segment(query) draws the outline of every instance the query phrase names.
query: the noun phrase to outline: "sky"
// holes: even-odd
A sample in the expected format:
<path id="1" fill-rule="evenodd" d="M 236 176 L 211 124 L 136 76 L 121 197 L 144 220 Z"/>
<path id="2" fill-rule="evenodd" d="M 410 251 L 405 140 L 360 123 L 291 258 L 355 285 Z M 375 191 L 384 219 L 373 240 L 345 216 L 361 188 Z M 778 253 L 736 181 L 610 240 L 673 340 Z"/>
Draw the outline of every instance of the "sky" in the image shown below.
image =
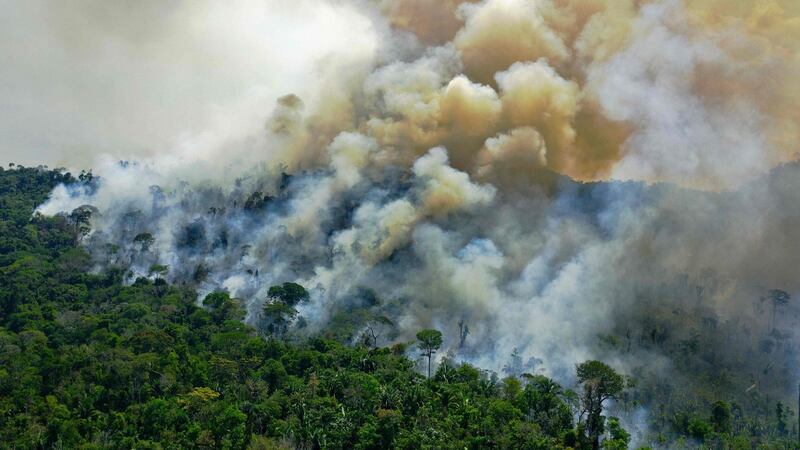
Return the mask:
<path id="1" fill-rule="evenodd" d="M 370 52 L 375 40 L 371 23 L 353 7 L 310 0 L 235 0 L 223 3 L 211 1 L 117 1 L 91 0 L 51 2 L 42 0 L 0 0 L 0 162 L 82 168 L 92 164 L 96 155 L 106 153 L 123 158 L 145 157 L 177 145 L 181 140 L 210 128 L 249 126 L 266 119 L 276 98 L 289 92 L 301 94 L 314 76 L 313 66 L 329 54 Z"/>

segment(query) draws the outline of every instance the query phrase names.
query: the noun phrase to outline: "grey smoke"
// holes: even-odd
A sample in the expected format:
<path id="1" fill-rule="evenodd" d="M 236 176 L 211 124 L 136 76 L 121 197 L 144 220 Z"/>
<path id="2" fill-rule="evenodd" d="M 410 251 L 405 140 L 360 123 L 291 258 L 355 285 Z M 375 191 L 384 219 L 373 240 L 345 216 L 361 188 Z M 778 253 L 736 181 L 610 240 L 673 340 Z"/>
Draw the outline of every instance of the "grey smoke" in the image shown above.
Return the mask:
<path id="1" fill-rule="evenodd" d="M 501 373 L 515 348 L 525 367 L 571 385 L 575 363 L 599 357 L 630 374 L 672 373 L 673 363 L 657 345 L 661 335 L 644 328 L 680 310 L 737 327 L 737 345 L 719 349 L 752 359 L 752 369 L 758 365 L 756 329 L 764 329 L 767 317 L 753 309 L 764 289 L 775 287 L 797 294 L 800 234 L 797 166 L 789 165 L 759 178 L 775 162 L 762 121 L 767 114 L 744 100 L 713 101 L 691 83 L 702 68 L 737 69 L 712 33 L 699 33 L 686 19 L 679 1 L 654 2 L 631 10 L 630 40 L 605 57 L 589 58 L 597 20 L 570 34 L 547 21 L 550 2 L 537 3 L 535 20 L 521 20 L 521 29 L 549 25 L 554 29 L 534 29 L 552 45 L 518 49 L 522 59 L 505 64 L 510 51 L 485 60 L 496 71 L 481 84 L 469 79 L 470 63 L 487 55 L 464 50 L 508 40 L 491 20 L 517 20 L 514 11 L 531 9 L 523 1 L 491 0 L 461 8 L 469 20 L 453 42 L 427 48 L 411 32 L 389 28 L 386 20 L 364 5 L 364 16 L 352 12 L 352 3 L 325 4 L 349 18 L 360 17 L 376 42 L 343 59 L 323 57 L 296 91 L 290 82 L 282 92 L 250 96 L 241 91 L 216 93 L 227 100 L 253 101 L 252 108 L 222 108 L 221 120 L 173 144 L 152 141 L 159 151 L 142 154 L 122 135 L 108 136 L 109 147 L 119 140 L 118 153 L 139 155 L 126 164 L 109 155 L 95 159 L 98 187 L 58 186 L 38 212 L 57 215 L 89 203 L 99 209 L 85 242 L 99 270 L 118 265 L 129 271 L 128 281 L 148 275 L 153 264 L 168 265 L 170 281 L 196 284 L 200 295 L 223 288 L 248 304 L 248 321 L 255 322 L 271 285 L 292 280 L 311 289 L 311 301 L 299 308 L 306 325 L 295 333 L 315 333 L 353 304 L 366 287 L 383 299 L 383 310 L 398 326 L 393 341 L 410 342 L 421 327 L 436 327 L 444 332 L 444 354 Z M 619 154 L 581 153 L 578 137 L 586 130 L 577 119 L 593 102 L 617 127 L 631 127 Z M 611 175 L 645 181 L 580 183 L 548 171 L 549 164 L 582 165 L 584 156 L 610 160 Z M 122 29 L 125 46 L 137 49 L 161 28 L 157 21 L 151 31 Z M 780 361 L 784 369 L 796 374 L 796 338 L 792 336 Z M 630 334 L 630 352 L 608 347 L 603 338 Z M 135 239 L 146 232 L 155 238 L 146 250 Z M 702 192 L 671 184 L 650 184 L 659 180 L 711 189 Z M 458 322 L 468 324 L 470 332 L 462 347 Z M 203 63 L 214 45 L 201 41 Z M 196 106 L 177 97 L 181 109 Z M 574 68 L 562 60 L 578 55 Z M 189 84 L 197 66 L 187 65 Z M 182 4 L 175 14 L 195 9 Z M 792 323 L 793 307 L 782 326 Z M 691 332 L 676 326 L 674 334 Z"/>

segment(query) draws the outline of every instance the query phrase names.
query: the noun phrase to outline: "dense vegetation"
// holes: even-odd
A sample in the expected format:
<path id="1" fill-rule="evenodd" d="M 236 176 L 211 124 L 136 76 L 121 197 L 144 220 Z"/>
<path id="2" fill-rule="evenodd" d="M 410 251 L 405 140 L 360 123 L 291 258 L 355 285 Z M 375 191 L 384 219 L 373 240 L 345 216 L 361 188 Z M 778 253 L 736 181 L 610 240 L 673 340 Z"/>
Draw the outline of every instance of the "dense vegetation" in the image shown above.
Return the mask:
<path id="1" fill-rule="evenodd" d="M 442 341 L 437 330 L 420 330 L 417 344 L 380 348 L 378 328 L 389 319 L 369 317 L 372 325 L 359 345 L 344 344 L 342 329 L 353 326 L 340 317 L 320 336 L 300 340 L 287 335 L 286 324 L 295 315 L 295 306 L 309 297 L 302 287 L 291 282 L 272 288 L 257 329 L 243 323 L 243 306 L 223 292 L 211 293 L 199 302 L 193 287 L 168 285 L 156 267 L 152 276 L 125 286 L 120 268 L 92 274 L 90 257 L 79 246 L 90 211 L 82 210 L 68 217 L 47 218 L 33 215 L 34 209 L 57 183 L 92 183 L 88 173 L 77 179 L 66 173 L 30 168 L 0 169 L 0 445 L 4 448 L 476 448 L 589 448 L 627 449 L 631 437 L 608 412 L 608 404 L 616 399 L 621 406 L 648 402 L 627 378 L 600 362 L 591 360 L 575 368 L 579 385 L 572 391 L 539 374 L 506 378 L 447 360 L 428 371 L 430 360 Z M 705 445 L 710 448 L 795 448 L 789 409 L 779 404 L 774 415 L 747 417 L 721 397 L 709 409 L 654 416 L 661 444 L 668 447 Z M 423 358 L 424 374 L 417 370 L 416 356 Z"/>

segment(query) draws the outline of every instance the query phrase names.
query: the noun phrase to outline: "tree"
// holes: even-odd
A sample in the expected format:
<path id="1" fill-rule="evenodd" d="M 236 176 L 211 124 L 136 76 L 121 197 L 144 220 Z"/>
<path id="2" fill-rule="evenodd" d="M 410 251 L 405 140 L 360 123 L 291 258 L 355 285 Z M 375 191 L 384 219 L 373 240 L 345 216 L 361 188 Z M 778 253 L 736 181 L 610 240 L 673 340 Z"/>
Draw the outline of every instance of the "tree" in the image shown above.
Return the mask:
<path id="1" fill-rule="evenodd" d="M 432 356 L 440 347 L 442 343 L 442 334 L 438 330 L 432 329 L 424 329 L 417 333 L 416 336 L 418 340 L 418 345 L 423 355 L 427 357 L 428 361 L 427 372 L 429 380 L 431 375 L 431 362 Z"/>
<path id="2" fill-rule="evenodd" d="M 286 333 L 291 322 L 297 313 L 295 309 L 283 302 L 279 301 L 266 302 L 263 307 L 260 327 L 262 332 L 267 335 L 281 336 Z"/>
<path id="3" fill-rule="evenodd" d="M 266 207 L 269 202 L 273 200 L 273 197 L 265 194 L 259 191 L 256 191 L 249 195 L 244 204 L 244 210 L 252 212 L 256 212 Z"/>
<path id="4" fill-rule="evenodd" d="M 291 282 L 287 282 L 280 285 L 271 286 L 267 293 L 269 297 L 282 302 L 291 307 L 293 307 L 299 303 L 308 301 L 310 296 L 307 290 L 302 286 L 296 283 Z"/>
<path id="5" fill-rule="evenodd" d="M 147 252 L 155 242 L 154 236 L 150 233 L 144 232 L 146 233 L 141 233 L 135 236 L 132 243 L 136 244 L 141 252 Z"/>
<path id="6" fill-rule="evenodd" d="M 94 178 L 94 177 L 91 170 L 88 171 L 82 170 L 78 177 L 78 178 L 82 183 L 86 184 L 91 183 Z"/>
<path id="7" fill-rule="evenodd" d="M 97 213 L 99 211 L 94 206 L 88 205 L 82 205 L 75 209 L 69 214 L 69 218 L 76 232 L 76 243 L 81 241 L 91 230 L 91 221 L 92 215 Z"/>
<path id="8" fill-rule="evenodd" d="M 287 282 L 280 285 L 273 285 L 268 291 L 269 299 L 265 302 L 261 312 L 261 320 L 259 326 L 262 333 L 266 335 L 279 336 L 284 335 L 288 330 L 290 324 L 297 314 L 297 311 L 294 306 L 309 299 L 309 293 L 304 287 L 296 283 Z"/>
<path id="9" fill-rule="evenodd" d="M 776 426 L 777 432 L 779 436 L 785 436 L 787 433 L 789 428 L 788 421 L 789 408 L 784 406 L 781 402 L 777 402 L 776 407 Z"/>
<path id="10" fill-rule="evenodd" d="M 512 351 L 510 360 L 502 369 L 507 375 L 512 376 L 519 376 L 523 371 L 523 361 L 518 349 L 515 347 Z"/>
<path id="11" fill-rule="evenodd" d="M 711 423 L 715 432 L 720 433 L 730 433 L 732 429 L 732 414 L 730 405 L 724 401 L 717 401 L 712 405 Z"/>
<path id="12" fill-rule="evenodd" d="M 628 445 L 630 442 L 630 434 L 624 429 L 621 426 L 617 417 L 610 417 L 608 422 L 610 437 L 603 442 L 603 446 L 604 450 L 624 450 L 628 449 Z"/>
<path id="13" fill-rule="evenodd" d="M 776 318 L 776 313 L 778 308 L 788 305 L 790 299 L 790 295 L 786 292 L 782 290 L 778 289 L 770 289 L 767 293 L 766 298 L 771 302 L 772 306 L 772 317 L 771 328 L 774 332 L 775 328 Z"/>
<path id="14" fill-rule="evenodd" d="M 459 328 L 459 348 L 463 348 L 465 344 L 466 338 L 471 333 L 468 326 L 463 319 L 458 322 Z"/>
<path id="15" fill-rule="evenodd" d="M 222 291 L 215 291 L 207 295 L 203 301 L 203 305 L 209 308 L 213 321 L 219 326 L 228 320 L 241 320 L 244 316 L 244 312 L 234 299 L 230 298 L 229 293 Z"/>
<path id="16" fill-rule="evenodd" d="M 155 264 L 150 267 L 149 271 L 149 275 L 158 278 L 165 278 L 169 271 L 169 266 L 165 265 Z"/>
<path id="17" fill-rule="evenodd" d="M 585 434 L 591 443 L 592 449 L 596 450 L 600 448 L 599 438 L 604 431 L 603 404 L 606 400 L 615 398 L 624 390 L 624 378 L 613 369 L 600 361 L 591 360 L 577 365 L 576 370 L 579 383 L 583 384 L 582 410 L 580 414 L 581 421 L 586 414 Z"/>
<path id="18" fill-rule="evenodd" d="M 544 433 L 551 436 L 557 436 L 562 430 L 572 428 L 573 420 L 572 410 L 565 400 L 565 394 L 561 386 L 546 376 L 538 375 L 523 374 L 522 377 L 527 381 L 522 393 L 521 402 L 523 409 L 532 420 L 539 425 Z"/>
<path id="19" fill-rule="evenodd" d="M 698 417 L 694 417 L 689 420 L 687 428 L 689 435 L 701 441 L 705 441 L 707 439 L 712 436 L 713 430 L 712 425 L 708 423 L 704 420 Z"/>
<path id="20" fill-rule="evenodd" d="M 379 344 L 379 339 L 395 325 L 388 317 L 381 315 L 375 315 L 365 325 L 363 336 L 364 343 L 369 347 L 377 348 Z"/>

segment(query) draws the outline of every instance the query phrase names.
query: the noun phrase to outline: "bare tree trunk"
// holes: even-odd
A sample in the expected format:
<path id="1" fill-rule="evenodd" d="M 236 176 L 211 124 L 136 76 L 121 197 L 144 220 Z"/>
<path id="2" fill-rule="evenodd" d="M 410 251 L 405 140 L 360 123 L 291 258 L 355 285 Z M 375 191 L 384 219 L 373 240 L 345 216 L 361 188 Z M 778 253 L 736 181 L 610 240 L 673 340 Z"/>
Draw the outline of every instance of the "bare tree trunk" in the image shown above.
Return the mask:
<path id="1" fill-rule="evenodd" d="M 428 379 L 432 378 L 431 377 L 431 358 L 432 354 L 430 352 L 428 355 L 428 364 L 427 371 Z"/>

